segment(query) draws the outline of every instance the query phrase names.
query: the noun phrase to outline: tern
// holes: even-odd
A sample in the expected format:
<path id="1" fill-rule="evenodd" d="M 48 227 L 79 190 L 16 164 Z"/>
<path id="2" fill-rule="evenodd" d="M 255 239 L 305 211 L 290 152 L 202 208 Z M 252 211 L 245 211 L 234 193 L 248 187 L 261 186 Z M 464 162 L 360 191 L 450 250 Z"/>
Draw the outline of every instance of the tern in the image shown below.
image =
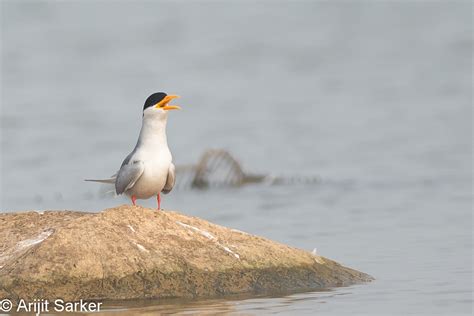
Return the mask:
<path id="1" fill-rule="evenodd" d="M 172 161 L 172 156 L 167 143 L 166 128 L 168 113 L 171 110 L 181 109 L 176 105 L 168 105 L 170 101 L 179 97 L 176 95 L 168 95 L 162 92 L 151 94 L 146 100 L 143 109 L 142 125 L 136 146 L 133 150 L 124 160 L 118 172 L 109 179 L 86 179 L 86 181 L 90 181 L 115 184 L 115 190 L 117 195 L 125 194 L 131 198 L 133 205 L 136 205 L 136 199 L 148 199 L 156 195 L 158 208 L 161 209 L 161 198 L 160 193 L 168 194 L 172 190 L 175 183 L 175 167 Z"/>

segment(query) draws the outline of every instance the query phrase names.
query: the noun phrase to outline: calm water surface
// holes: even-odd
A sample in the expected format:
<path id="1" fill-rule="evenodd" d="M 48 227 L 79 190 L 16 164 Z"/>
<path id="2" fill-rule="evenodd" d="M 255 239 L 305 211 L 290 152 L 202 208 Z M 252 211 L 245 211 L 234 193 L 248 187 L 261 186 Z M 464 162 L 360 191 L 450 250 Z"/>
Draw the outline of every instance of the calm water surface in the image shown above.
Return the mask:
<path id="1" fill-rule="evenodd" d="M 236 298 L 200 301 L 142 301 L 108 304 L 109 314 L 210 313 L 313 315 L 469 315 L 472 311 L 472 105 L 471 2 L 291 2 L 232 2 L 226 5 L 215 2 L 174 3 L 170 2 L 49 1 L 26 2 L 2 1 L 1 140 L 1 171 L 0 210 L 65 209 L 96 211 L 127 202 L 125 198 L 102 198 L 99 186 L 81 181 L 88 177 L 106 177 L 114 173 L 135 143 L 140 125 L 142 103 L 150 93 L 161 90 L 182 95 L 180 112 L 170 113 L 168 139 L 176 164 L 195 163 L 206 148 L 227 148 L 240 160 L 246 170 L 285 176 L 319 176 L 322 182 L 312 185 L 254 185 L 236 189 L 219 188 L 203 191 L 180 189 L 165 197 L 163 206 L 307 250 L 318 249 L 318 253 L 375 276 L 374 283 L 326 291 L 273 297 Z M 142 201 L 143 205 L 154 206 L 155 201 Z"/>

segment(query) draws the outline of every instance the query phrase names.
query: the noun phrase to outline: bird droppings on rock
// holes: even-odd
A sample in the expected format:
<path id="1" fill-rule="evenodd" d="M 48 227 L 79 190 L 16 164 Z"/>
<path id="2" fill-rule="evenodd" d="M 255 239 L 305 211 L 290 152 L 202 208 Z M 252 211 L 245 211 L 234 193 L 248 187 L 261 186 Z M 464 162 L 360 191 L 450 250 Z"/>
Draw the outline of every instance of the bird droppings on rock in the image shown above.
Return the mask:
<path id="1" fill-rule="evenodd" d="M 145 252 L 149 252 L 150 251 L 140 244 L 136 243 L 135 243 L 135 244 L 138 248 L 140 250 Z"/>
<path id="2" fill-rule="evenodd" d="M 204 230 L 199 229 L 199 228 L 176 221 L 178 224 L 186 228 L 191 229 L 212 241 L 214 241 L 217 246 L 221 248 L 235 257 L 235 258 L 240 259 L 240 255 L 239 255 L 235 253 L 226 246 L 225 246 L 218 242 L 216 237 L 215 237 L 210 233 Z"/>
<path id="3" fill-rule="evenodd" d="M 184 226 L 183 227 L 191 229 L 199 233 L 205 237 L 211 240 L 215 240 L 215 238 L 213 235 L 206 231 L 193 226 L 182 223 L 179 221 L 177 221 L 175 222 L 182 226 Z"/>
<path id="4" fill-rule="evenodd" d="M 112 299 L 131 299 L 177 297 L 206 297 L 245 293 L 286 292 L 319 289 L 352 284 L 372 280 L 369 275 L 343 266 L 331 260 L 260 237 L 216 225 L 201 219 L 170 211 L 158 211 L 146 208 L 124 205 L 97 213 L 62 211 L 45 211 L 43 215 L 33 212 L 0 214 L 0 297 L 14 299 L 22 298 L 30 300 L 36 298 L 53 299 L 60 297 L 66 301 Z"/>
<path id="5" fill-rule="evenodd" d="M 134 234 L 136 232 L 134 228 L 130 225 L 127 225 L 127 226 Z"/>

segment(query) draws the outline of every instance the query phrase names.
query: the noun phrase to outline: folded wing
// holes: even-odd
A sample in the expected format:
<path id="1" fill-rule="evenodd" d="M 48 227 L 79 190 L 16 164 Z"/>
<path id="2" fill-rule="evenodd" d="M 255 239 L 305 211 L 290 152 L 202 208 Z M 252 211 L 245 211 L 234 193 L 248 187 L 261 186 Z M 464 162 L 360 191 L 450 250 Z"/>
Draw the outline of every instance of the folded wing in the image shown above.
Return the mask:
<path id="1" fill-rule="evenodd" d="M 136 182 L 141 176 L 144 170 L 144 165 L 142 161 L 136 160 L 124 161 L 121 167 L 117 174 L 115 184 L 116 193 L 121 194 L 134 186 Z"/>

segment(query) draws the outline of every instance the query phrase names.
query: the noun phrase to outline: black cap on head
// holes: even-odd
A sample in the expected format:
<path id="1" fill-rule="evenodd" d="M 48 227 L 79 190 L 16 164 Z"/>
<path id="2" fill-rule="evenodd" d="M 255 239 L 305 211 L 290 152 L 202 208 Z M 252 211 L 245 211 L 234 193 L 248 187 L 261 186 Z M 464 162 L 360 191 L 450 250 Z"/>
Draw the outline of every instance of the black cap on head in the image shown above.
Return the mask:
<path id="1" fill-rule="evenodd" d="M 163 100 L 167 95 L 166 93 L 162 92 L 158 92 L 149 96 L 146 100 L 144 105 L 143 110 L 147 109 L 147 108 L 155 105 L 159 102 Z"/>

